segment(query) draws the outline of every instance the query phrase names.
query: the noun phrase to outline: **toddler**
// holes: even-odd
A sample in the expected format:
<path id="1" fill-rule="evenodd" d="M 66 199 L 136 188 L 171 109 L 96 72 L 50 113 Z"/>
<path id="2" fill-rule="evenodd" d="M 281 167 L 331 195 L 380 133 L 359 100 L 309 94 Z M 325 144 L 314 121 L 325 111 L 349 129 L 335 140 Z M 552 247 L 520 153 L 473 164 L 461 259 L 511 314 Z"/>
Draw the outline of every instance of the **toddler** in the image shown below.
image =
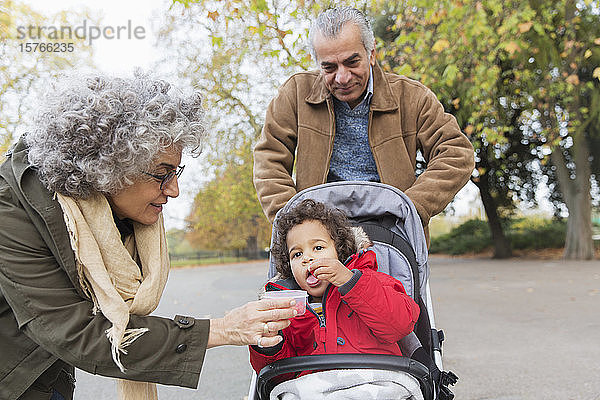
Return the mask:
<path id="1" fill-rule="evenodd" d="M 292 319 L 290 326 L 278 333 L 284 338 L 274 347 L 250 346 L 250 359 L 253 369 L 258 372 L 266 365 L 283 358 L 315 354 L 360 353 L 402 355 L 397 342 L 412 331 L 419 314 L 419 306 L 406 294 L 401 282 L 384 273 L 378 272 L 375 253 L 366 248 L 370 243 L 365 244 L 366 237 L 360 228 L 352 228 L 343 212 L 313 200 L 307 199 L 285 214 L 279 216 L 276 226 L 272 252 L 278 274 L 276 278 L 265 285 L 265 290 L 278 290 L 299 289 L 307 291 L 309 296 L 306 313 Z"/>

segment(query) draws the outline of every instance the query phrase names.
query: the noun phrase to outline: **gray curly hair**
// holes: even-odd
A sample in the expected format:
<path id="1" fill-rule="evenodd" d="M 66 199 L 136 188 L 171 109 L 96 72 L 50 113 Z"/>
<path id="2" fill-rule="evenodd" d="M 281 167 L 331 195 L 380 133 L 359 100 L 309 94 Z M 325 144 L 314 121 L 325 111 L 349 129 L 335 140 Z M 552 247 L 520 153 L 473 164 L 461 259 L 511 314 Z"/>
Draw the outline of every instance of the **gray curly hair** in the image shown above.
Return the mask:
<path id="1" fill-rule="evenodd" d="M 320 13 L 317 17 L 311 24 L 309 31 L 309 42 L 311 54 L 314 60 L 318 62 L 314 46 L 314 39 L 317 32 L 326 38 L 336 38 L 339 34 L 346 23 L 354 23 L 360 30 L 362 44 L 369 55 L 375 49 L 375 38 L 370 24 L 363 13 L 357 9 L 350 7 L 339 7 L 326 10 Z"/>
<path id="2" fill-rule="evenodd" d="M 85 198 L 96 192 L 115 194 L 130 185 L 148 169 L 159 154 L 174 146 L 177 150 L 188 151 L 194 155 L 200 153 L 205 130 L 201 95 L 198 91 L 187 95 L 173 91 L 166 81 L 153 79 L 136 69 L 133 78 L 110 77 L 98 74 L 82 77 L 64 77 L 55 82 L 43 108 L 36 119 L 35 128 L 24 137 L 29 148 L 28 161 L 37 169 L 40 180 L 51 191 L 75 198 Z"/>

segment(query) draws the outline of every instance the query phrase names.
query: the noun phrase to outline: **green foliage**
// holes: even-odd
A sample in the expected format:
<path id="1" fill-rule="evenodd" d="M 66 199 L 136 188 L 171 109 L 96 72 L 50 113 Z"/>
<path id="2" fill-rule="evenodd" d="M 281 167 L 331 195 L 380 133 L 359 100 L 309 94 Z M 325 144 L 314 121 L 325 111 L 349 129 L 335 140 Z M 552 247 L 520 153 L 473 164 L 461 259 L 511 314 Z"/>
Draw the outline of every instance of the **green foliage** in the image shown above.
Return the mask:
<path id="1" fill-rule="evenodd" d="M 242 159 L 240 163 L 229 163 L 227 167 L 217 172 L 217 176 L 198 192 L 195 198 L 192 211 L 188 218 L 188 223 L 191 229 L 186 238 L 197 248 L 208 249 L 243 249 L 249 247 L 256 249 L 264 248 L 269 245 L 271 229 L 269 222 L 265 218 L 258 202 L 252 180 L 252 156 L 251 147 L 249 143 L 236 154 L 236 158 Z"/>
<path id="2" fill-rule="evenodd" d="M 169 251 L 171 258 L 176 257 L 179 255 L 184 254 L 190 253 L 195 251 L 187 239 L 187 232 L 182 229 L 172 229 L 166 232 L 167 239 L 167 243 Z"/>
<path id="3" fill-rule="evenodd" d="M 509 235 L 513 249 L 533 249 L 556 248 L 563 247 L 565 243 L 566 221 L 555 219 L 550 220 L 537 218 L 522 218 L 517 220 L 513 220 L 510 226 Z"/>
<path id="4" fill-rule="evenodd" d="M 545 174 L 553 201 L 557 210 L 568 208 L 570 217 L 582 221 L 589 221 L 589 198 L 578 193 L 590 193 L 590 180 L 597 180 L 600 158 L 600 125 L 600 1 L 541 0 L 517 1 L 409 0 L 402 9 L 393 2 L 378 3 L 392 10 L 393 17 L 384 12 L 389 31 L 379 46 L 385 67 L 399 73 L 410 73 L 436 93 L 447 110 L 457 118 L 459 124 L 472 140 L 477 155 L 477 167 L 472 180 L 479 187 L 490 223 L 497 225 L 498 215 L 510 215 L 518 199 L 535 203 L 535 188 Z M 568 252 L 588 259 L 591 255 L 586 228 L 568 230 Z M 387 32 L 379 26 L 378 32 Z"/>
<path id="5" fill-rule="evenodd" d="M 528 217 L 511 220 L 506 222 L 505 230 L 513 249 L 523 250 L 532 249 L 559 248 L 563 247 L 565 243 L 566 221 L 557 219 L 545 219 L 537 217 Z M 493 245 L 490 231 L 487 222 L 476 219 L 465 222 L 448 233 L 432 238 L 429 251 L 433 254 L 447 254 L 454 255 L 479 253 Z"/>
<path id="6" fill-rule="evenodd" d="M 403 0 L 343 2 L 361 9 L 372 18 L 377 40 L 377 55 L 385 70 L 411 76 L 430 87 L 472 141 L 477 155 L 477 167 L 472 179 L 482 194 L 490 222 L 511 216 L 519 199 L 535 203 L 535 190 L 543 175 L 547 176 L 555 205 L 560 208 L 566 201 L 570 216 L 582 205 L 565 199 L 580 189 L 588 190 L 587 182 L 595 178 L 586 167 L 591 159 L 591 171 L 598 171 L 600 144 L 600 26 L 598 22 L 599 1 L 575 2 L 570 0 L 526 1 Z M 217 179 L 234 165 L 243 166 L 244 162 L 237 157 L 246 142 L 253 142 L 260 132 L 266 104 L 282 81 L 293 72 L 309 68 L 312 64 L 305 44 L 308 22 L 321 9 L 334 5 L 331 1 L 308 0 L 279 1 L 275 0 L 174 0 L 173 9 L 181 12 L 174 15 L 166 31 L 167 35 L 188 26 L 188 37 L 202 30 L 211 41 L 171 42 L 168 47 L 179 52 L 181 75 L 188 77 L 193 85 L 205 88 L 213 135 L 210 140 Z M 259 76 L 250 72 L 259 65 Z"/>
<path id="7" fill-rule="evenodd" d="M 529 106 L 520 89 L 524 77 L 521 70 L 513 67 L 515 54 L 522 46 L 522 34 L 534 13 L 526 2 L 508 1 L 465 2 L 458 0 L 433 1 L 429 0 L 412 0 L 403 8 L 395 10 L 395 22 L 388 27 L 394 32 L 394 43 L 382 42 L 379 46 L 384 65 L 396 73 L 406 73 L 430 87 L 444 105 L 447 111 L 453 114 L 464 131 L 471 138 L 477 154 L 477 167 L 473 180 L 480 190 L 490 195 L 481 197 L 495 202 L 490 208 L 496 209 L 501 208 L 500 214 L 514 210 L 516 197 L 534 200 L 535 177 L 532 169 L 525 166 L 536 158 L 519 128 L 521 115 Z"/>
<path id="8" fill-rule="evenodd" d="M 455 255 L 480 252 L 487 248 L 491 245 L 491 234 L 487 222 L 475 219 L 467 221 L 455 228 L 449 233 L 431 239 L 429 252 L 433 254 L 437 253 Z"/>

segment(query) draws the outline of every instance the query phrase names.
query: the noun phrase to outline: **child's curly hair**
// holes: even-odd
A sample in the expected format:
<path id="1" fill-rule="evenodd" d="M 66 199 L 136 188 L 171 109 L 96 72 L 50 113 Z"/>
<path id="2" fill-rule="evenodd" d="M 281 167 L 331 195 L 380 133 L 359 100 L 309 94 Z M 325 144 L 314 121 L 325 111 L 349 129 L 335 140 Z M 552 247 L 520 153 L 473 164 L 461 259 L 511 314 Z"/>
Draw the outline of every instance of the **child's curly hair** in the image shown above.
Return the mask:
<path id="1" fill-rule="evenodd" d="M 275 223 L 275 233 L 271 250 L 271 254 L 274 260 L 275 266 L 282 279 L 290 278 L 292 275 L 286 239 L 289 231 L 295 226 L 307 221 L 315 220 L 321 222 L 326 228 L 334 242 L 338 258 L 343 263 L 350 256 L 357 251 L 354 234 L 346 215 L 338 209 L 329 207 L 322 203 L 310 199 L 306 199 L 285 214 L 280 215 Z"/>

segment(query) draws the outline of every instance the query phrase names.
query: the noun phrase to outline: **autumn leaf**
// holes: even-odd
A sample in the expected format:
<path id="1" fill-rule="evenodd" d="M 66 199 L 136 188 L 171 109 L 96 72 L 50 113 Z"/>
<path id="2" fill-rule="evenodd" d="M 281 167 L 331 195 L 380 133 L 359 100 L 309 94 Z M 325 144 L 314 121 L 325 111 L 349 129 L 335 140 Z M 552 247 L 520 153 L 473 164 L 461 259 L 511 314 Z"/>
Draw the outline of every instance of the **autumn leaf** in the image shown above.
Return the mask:
<path id="1" fill-rule="evenodd" d="M 508 42 L 505 46 L 506 51 L 511 55 L 520 50 L 520 46 L 514 41 Z"/>
<path id="2" fill-rule="evenodd" d="M 223 42 L 223 38 L 221 37 L 215 36 L 211 36 L 211 42 L 213 46 L 218 46 L 216 47 L 222 46 Z"/>
<path id="3" fill-rule="evenodd" d="M 432 46 L 432 50 L 437 53 L 439 53 L 443 51 L 444 49 L 448 48 L 450 44 L 448 40 L 444 39 L 440 39 L 435 42 L 436 43 Z"/>
<path id="4" fill-rule="evenodd" d="M 573 85 L 577 85 L 580 83 L 579 78 L 577 75 L 573 74 L 566 78 L 566 82 Z"/>
<path id="5" fill-rule="evenodd" d="M 592 55 L 592 51 L 589 49 L 587 49 L 584 54 L 584 56 L 586 59 L 590 57 Z"/>
<path id="6" fill-rule="evenodd" d="M 1 11 L 0 14 L 0 37 L 3 41 L 11 36 L 10 32 L 12 27 L 12 19 L 10 15 L 8 13 Z"/>
<path id="7" fill-rule="evenodd" d="M 212 12 L 208 12 L 206 16 L 214 21 L 216 21 L 219 16 L 219 13 L 216 11 Z"/>
<path id="8" fill-rule="evenodd" d="M 594 42 L 596 45 L 600 45 L 600 38 L 596 38 L 594 41 Z"/>
<path id="9" fill-rule="evenodd" d="M 464 132 L 469 136 L 471 136 L 473 134 L 474 130 L 474 126 L 470 124 L 465 127 Z"/>
<path id="10" fill-rule="evenodd" d="M 598 79 L 599 81 L 600 79 L 600 67 L 598 67 L 594 69 L 593 73 L 593 77 Z"/>
<path id="11" fill-rule="evenodd" d="M 460 98 L 456 98 L 452 100 L 452 104 L 454 105 L 455 109 L 459 109 L 460 102 Z"/>
<path id="12" fill-rule="evenodd" d="M 442 11 L 436 12 L 431 16 L 430 23 L 435 25 L 439 24 L 442 20 L 447 14 L 448 13 L 444 10 Z"/>
<path id="13" fill-rule="evenodd" d="M 530 21 L 531 22 L 527 22 L 519 24 L 518 23 L 518 28 L 520 33 L 524 33 L 529 31 L 533 25 L 534 24 Z"/>

